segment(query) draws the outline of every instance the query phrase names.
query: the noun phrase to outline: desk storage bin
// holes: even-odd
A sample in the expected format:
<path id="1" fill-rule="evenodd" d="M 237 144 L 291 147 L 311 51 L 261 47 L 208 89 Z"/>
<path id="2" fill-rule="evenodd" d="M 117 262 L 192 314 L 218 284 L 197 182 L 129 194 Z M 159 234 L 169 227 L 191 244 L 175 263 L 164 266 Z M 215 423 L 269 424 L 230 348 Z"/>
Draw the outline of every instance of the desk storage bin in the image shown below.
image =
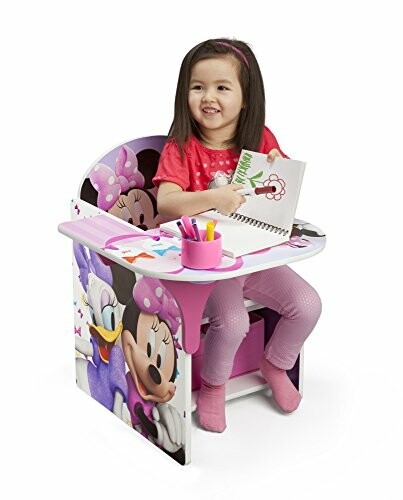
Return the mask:
<path id="1" fill-rule="evenodd" d="M 241 344 L 235 357 L 233 369 L 231 374 L 231 378 L 250 372 L 257 370 L 259 363 L 264 350 L 264 322 L 263 318 L 254 313 L 249 313 L 250 321 L 250 330 Z M 201 383 L 201 371 L 204 347 L 204 337 L 209 325 L 202 325 L 201 338 L 199 349 L 192 355 L 192 391 L 200 389 Z"/>

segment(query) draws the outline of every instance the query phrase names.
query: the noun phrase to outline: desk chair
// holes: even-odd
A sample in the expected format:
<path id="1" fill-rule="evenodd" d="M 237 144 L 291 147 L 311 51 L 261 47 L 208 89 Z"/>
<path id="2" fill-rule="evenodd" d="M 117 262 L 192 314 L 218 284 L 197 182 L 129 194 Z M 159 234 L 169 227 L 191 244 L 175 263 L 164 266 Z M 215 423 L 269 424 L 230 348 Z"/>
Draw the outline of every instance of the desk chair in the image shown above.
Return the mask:
<path id="1" fill-rule="evenodd" d="M 203 351 L 203 342 L 193 356 L 187 353 L 182 341 L 181 314 L 171 293 L 157 279 L 142 276 L 75 241 L 73 245 L 74 302 L 76 362 L 76 378 L 78 386 L 181 464 L 190 463 L 190 419 L 183 401 L 193 389 L 192 412 L 196 407 L 196 392 L 200 384 L 200 369 Z M 80 185 L 78 199 L 72 200 L 71 211 L 73 221 L 109 214 L 106 221 L 121 220 L 127 230 L 134 225 L 152 235 L 162 221 L 157 209 L 157 189 L 151 182 L 156 172 L 160 155 L 166 141 L 165 136 L 153 136 L 130 141 L 115 148 L 104 155 L 87 170 Z M 231 380 L 227 384 L 226 400 L 268 388 L 258 371 L 258 361 L 280 317 L 277 313 L 245 298 L 245 306 L 251 313 L 251 330 L 238 351 Z M 288 373 L 296 388 L 302 392 L 302 355 Z M 127 253 L 127 262 L 150 258 L 147 252 Z M 201 338 L 208 322 L 205 317 L 201 323 Z M 179 250 L 173 245 L 160 251 L 165 252 Z"/>

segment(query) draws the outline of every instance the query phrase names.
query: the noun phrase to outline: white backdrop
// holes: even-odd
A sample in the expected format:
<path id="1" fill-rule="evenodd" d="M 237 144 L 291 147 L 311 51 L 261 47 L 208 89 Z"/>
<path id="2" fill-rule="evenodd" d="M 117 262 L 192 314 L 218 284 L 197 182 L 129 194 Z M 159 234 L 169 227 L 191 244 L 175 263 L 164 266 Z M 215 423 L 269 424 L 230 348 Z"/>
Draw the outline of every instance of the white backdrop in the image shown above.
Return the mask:
<path id="1" fill-rule="evenodd" d="M 352 1 L 324 2 L 304 1 L 192 2 L 76 1 L 19 1 L 0 8 L 2 192 L 7 204 L 2 216 L 3 312 L 1 382 L 3 403 L 0 452 L 3 457 L 3 489 L 9 498 L 87 498 L 136 498 L 139 494 L 176 499 L 191 498 L 245 497 L 330 499 L 349 498 L 402 498 L 401 470 L 402 432 L 402 276 L 400 227 L 402 178 L 402 33 L 397 1 Z M 227 432 L 217 435 L 193 429 L 193 464 L 182 469 L 75 388 L 70 241 L 57 233 L 57 224 L 69 218 L 69 200 L 75 196 L 82 174 L 97 157 L 121 142 L 140 136 L 166 133 L 171 123 L 176 82 L 181 59 L 192 46 L 209 37 L 232 36 L 250 43 L 260 63 L 267 92 L 267 123 L 289 156 L 308 162 L 297 215 L 320 226 L 328 235 L 328 248 L 319 256 L 292 266 L 317 288 L 324 302 L 323 315 L 305 350 L 305 394 L 300 408 L 294 415 L 283 416 L 260 394 L 227 404 Z"/>

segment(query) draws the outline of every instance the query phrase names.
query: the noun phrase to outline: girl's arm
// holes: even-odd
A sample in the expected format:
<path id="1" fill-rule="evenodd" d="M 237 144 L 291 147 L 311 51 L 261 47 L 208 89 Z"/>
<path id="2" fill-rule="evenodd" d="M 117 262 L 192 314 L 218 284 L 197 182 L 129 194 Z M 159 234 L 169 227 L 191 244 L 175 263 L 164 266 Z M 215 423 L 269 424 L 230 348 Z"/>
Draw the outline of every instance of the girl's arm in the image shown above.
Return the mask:
<path id="1" fill-rule="evenodd" d="M 235 192 L 244 186 L 237 184 L 231 184 L 218 188 L 209 190 L 193 192 L 184 192 L 180 186 L 174 183 L 165 181 L 160 183 L 157 197 L 158 211 L 162 216 L 172 218 L 178 218 L 184 215 L 191 216 L 214 208 L 224 215 L 228 215 L 237 211 L 241 204 L 246 201 L 245 197 Z"/>

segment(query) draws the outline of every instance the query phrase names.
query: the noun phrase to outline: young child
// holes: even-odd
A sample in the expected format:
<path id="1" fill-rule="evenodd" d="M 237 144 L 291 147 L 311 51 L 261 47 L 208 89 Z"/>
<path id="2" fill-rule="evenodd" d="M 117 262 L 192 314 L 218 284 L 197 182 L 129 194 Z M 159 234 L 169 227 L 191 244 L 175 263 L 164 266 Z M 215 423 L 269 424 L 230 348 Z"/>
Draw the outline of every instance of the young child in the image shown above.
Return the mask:
<path id="1" fill-rule="evenodd" d="M 157 201 L 160 214 L 172 218 L 178 218 L 183 215 L 192 215 L 214 208 L 226 216 L 234 212 L 247 200 L 236 192 L 243 186 L 234 184 L 222 185 L 222 179 L 231 177 L 242 148 L 267 153 L 269 162 L 279 155 L 284 156 L 273 134 L 265 125 L 265 95 L 261 73 L 254 55 L 248 45 L 240 41 L 225 39 L 216 39 L 202 42 L 189 51 L 181 65 L 176 93 L 174 118 L 169 133 L 169 139 L 162 153 L 157 173 L 153 180 L 159 188 Z M 245 296 L 276 311 L 282 315 L 262 357 L 260 369 L 271 389 L 275 401 L 284 412 L 294 412 L 302 398 L 287 376 L 286 370 L 292 368 L 304 342 L 313 329 L 321 313 L 321 301 L 315 290 L 289 267 L 282 266 L 231 279 L 219 281 L 208 300 L 205 311 L 210 323 L 205 342 L 202 382 L 197 404 L 200 425 L 207 430 L 221 432 L 226 428 L 225 411 L 225 384 L 231 373 L 236 351 L 249 329 L 249 318 L 243 302 Z M 220 177 L 219 187 L 208 189 L 208 187 L 218 185 L 211 181 Z"/>

